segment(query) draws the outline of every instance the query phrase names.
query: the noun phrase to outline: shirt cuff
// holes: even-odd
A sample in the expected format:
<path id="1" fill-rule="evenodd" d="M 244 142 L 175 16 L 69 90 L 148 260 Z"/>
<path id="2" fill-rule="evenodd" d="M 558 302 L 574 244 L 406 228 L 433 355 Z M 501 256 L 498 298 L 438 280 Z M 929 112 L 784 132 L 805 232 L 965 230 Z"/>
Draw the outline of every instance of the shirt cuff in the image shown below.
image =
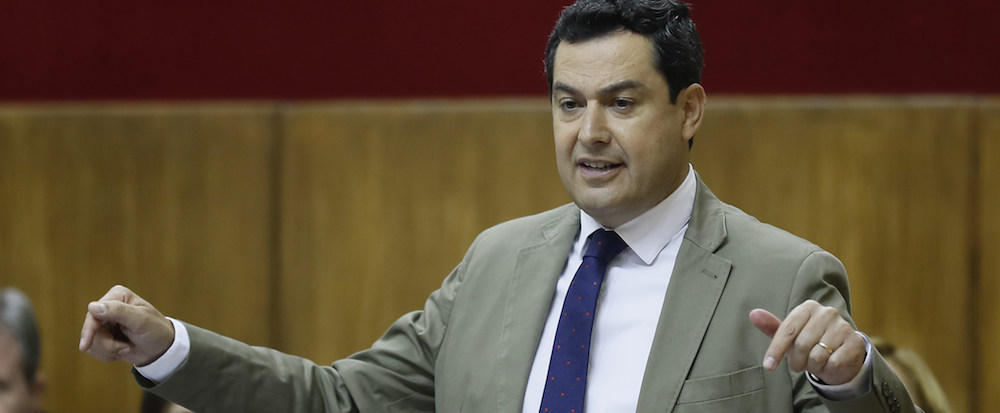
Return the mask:
<path id="1" fill-rule="evenodd" d="M 865 340 L 866 346 L 866 356 L 862 367 L 858 374 L 850 381 L 846 383 L 838 385 L 828 385 L 821 382 L 818 378 L 807 372 L 806 376 L 811 384 L 821 396 L 829 400 L 838 401 L 845 401 L 858 398 L 869 392 L 871 388 L 873 366 L 872 345 L 867 336 L 860 332 L 855 332 Z"/>
<path id="2" fill-rule="evenodd" d="M 136 366 L 135 368 L 137 372 L 147 379 L 157 384 L 163 381 L 172 375 L 181 365 L 186 360 L 190 350 L 190 339 L 186 328 L 183 323 L 170 317 L 166 317 L 173 325 L 175 333 L 173 342 L 166 352 L 161 356 L 148 365 L 140 367 Z"/>

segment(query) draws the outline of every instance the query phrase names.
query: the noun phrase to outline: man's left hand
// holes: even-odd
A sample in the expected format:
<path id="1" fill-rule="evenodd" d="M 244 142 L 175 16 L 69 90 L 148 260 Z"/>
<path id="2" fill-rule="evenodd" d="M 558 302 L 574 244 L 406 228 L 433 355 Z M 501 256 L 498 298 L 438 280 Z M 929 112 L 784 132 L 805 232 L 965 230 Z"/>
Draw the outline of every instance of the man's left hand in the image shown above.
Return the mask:
<path id="1" fill-rule="evenodd" d="M 808 300 L 793 309 L 783 321 L 768 311 L 761 309 L 754 309 L 749 315 L 751 322 L 760 330 L 773 339 L 764 357 L 763 366 L 768 370 L 774 370 L 782 358 L 787 356 L 790 367 L 797 372 L 808 371 L 825 383 L 831 385 L 847 383 L 861 371 L 866 355 L 866 342 L 842 316 L 836 308 L 823 306 L 816 301 Z"/>

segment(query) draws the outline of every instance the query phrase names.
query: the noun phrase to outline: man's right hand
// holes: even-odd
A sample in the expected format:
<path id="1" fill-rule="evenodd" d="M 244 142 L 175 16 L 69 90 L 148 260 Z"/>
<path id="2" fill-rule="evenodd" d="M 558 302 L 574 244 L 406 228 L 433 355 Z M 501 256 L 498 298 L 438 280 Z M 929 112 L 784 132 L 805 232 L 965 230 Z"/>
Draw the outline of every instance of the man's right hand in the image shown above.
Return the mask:
<path id="1" fill-rule="evenodd" d="M 151 305 L 126 287 L 118 285 L 112 288 L 100 300 L 89 303 L 88 310 L 81 333 L 79 349 L 97 359 L 105 362 L 123 360 L 137 366 L 144 366 L 154 361 L 164 354 L 173 342 L 174 336 L 173 324 Z"/>

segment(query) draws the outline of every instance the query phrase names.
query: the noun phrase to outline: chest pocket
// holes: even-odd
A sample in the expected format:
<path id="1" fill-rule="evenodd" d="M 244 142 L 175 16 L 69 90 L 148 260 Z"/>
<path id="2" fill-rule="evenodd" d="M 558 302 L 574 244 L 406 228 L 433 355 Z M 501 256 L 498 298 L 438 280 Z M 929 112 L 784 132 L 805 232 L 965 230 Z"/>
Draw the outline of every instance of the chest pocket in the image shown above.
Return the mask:
<path id="1" fill-rule="evenodd" d="M 733 400 L 759 393 L 765 388 L 762 366 L 755 366 L 732 373 L 702 378 L 693 379 L 685 381 L 678 398 L 677 405 L 697 404 L 716 401 Z"/>

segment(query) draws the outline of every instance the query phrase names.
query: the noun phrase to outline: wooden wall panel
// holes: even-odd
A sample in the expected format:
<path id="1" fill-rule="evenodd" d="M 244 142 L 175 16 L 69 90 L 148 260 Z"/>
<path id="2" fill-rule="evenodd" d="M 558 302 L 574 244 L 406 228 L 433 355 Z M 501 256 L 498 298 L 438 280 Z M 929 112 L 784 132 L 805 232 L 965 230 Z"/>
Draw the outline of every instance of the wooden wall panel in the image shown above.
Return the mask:
<path id="1" fill-rule="evenodd" d="M 990 411 L 1000 404 L 1000 374 L 1000 307 L 997 303 L 1000 292 L 1000 202 L 1000 99 L 994 98 L 983 102 L 977 116 L 979 127 L 979 146 L 978 157 L 980 168 L 978 187 L 979 198 L 978 225 L 974 228 L 978 241 L 976 251 L 979 261 L 977 283 L 978 300 L 976 310 L 978 317 L 978 324 L 973 335 L 980 339 L 980 343 L 973 355 L 973 362 L 978 368 L 977 401 L 981 412 Z"/>
<path id="2" fill-rule="evenodd" d="M 51 378 L 49 411 L 134 411 L 139 394 L 123 364 L 103 365 L 75 351 L 84 306 L 116 282 L 131 286 L 166 313 L 255 344 L 269 345 L 325 363 L 368 346 L 397 316 L 417 308 L 461 258 L 474 236 L 490 225 L 569 202 L 555 171 L 548 103 L 540 100 L 432 101 L 294 104 L 282 106 L 239 104 L 0 107 L 0 285 L 20 286 L 35 299 L 46 342 L 43 367 Z M 991 302 L 1000 289 L 996 268 L 1000 262 L 1000 225 L 993 213 L 1000 205 L 1000 103 L 969 98 L 766 98 L 714 97 L 694 150 L 694 165 L 720 198 L 817 243 L 843 259 L 850 273 L 856 317 L 861 329 L 915 349 L 928 360 L 960 413 L 997 404 L 996 396 L 1000 313 Z"/>
<path id="3" fill-rule="evenodd" d="M 861 329 L 921 353 L 938 376 L 958 412 L 968 411 L 971 361 L 961 356 L 972 349 L 970 317 L 971 254 L 975 246 L 968 234 L 972 220 L 975 165 L 968 159 L 973 152 L 972 100 L 943 98 L 758 98 L 711 101 L 702 132 L 695 142 L 694 165 L 719 197 L 760 218 L 815 242 L 843 260 L 851 277 L 854 314 Z"/>
<path id="4" fill-rule="evenodd" d="M 766 220 L 814 241 L 843 258 L 852 277 L 855 312 L 860 328 L 920 352 L 939 376 L 958 411 L 968 411 L 973 361 L 950 356 L 955 349 L 973 350 L 971 315 L 972 240 L 968 235 L 974 203 L 974 164 L 968 159 L 974 152 L 973 100 L 946 98 L 797 98 L 781 99 L 724 97 L 712 101 L 706 123 L 695 147 L 695 166 L 721 197 Z M 473 236 L 490 224 L 566 201 L 552 165 L 546 102 L 517 114 L 532 120 L 512 122 L 505 113 L 478 114 L 484 107 L 404 104 L 366 108 L 342 105 L 295 108 L 286 116 L 283 190 L 282 282 L 279 323 L 290 329 L 281 344 L 288 350 L 325 362 L 364 347 L 401 313 L 419 307 L 426 295 L 455 264 Z M 529 186 L 481 161 L 500 140 L 520 154 L 502 163 L 517 163 L 525 176 L 549 179 L 545 185 Z M 525 202 L 503 214 L 491 215 L 498 204 L 496 194 L 513 195 L 534 187 L 553 195 L 553 201 Z M 441 250 L 420 252 L 425 239 L 451 239 Z M 514 141 L 511 124 L 522 124 L 530 138 Z M 426 262 L 428 272 L 412 270 L 414 262 Z M 358 313 L 357 319 L 344 320 L 332 315 Z"/>
<path id="5" fill-rule="evenodd" d="M 153 302 L 162 312 L 250 341 L 267 345 L 269 332 L 271 247 L 271 177 L 274 119 L 272 107 L 215 107 L 131 106 L 0 108 L 0 285 L 19 287 L 32 297 L 41 326 L 44 350 L 42 368 L 49 378 L 47 404 L 48 411 L 109 412 L 138 412 L 140 392 L 125 363 L 103 364 L 78 352 L 79 332 L 87 302 L 101 297 L 115 283 L 125 284 Z"/>
<path id="6" fill-rule="evenodd" d="M 476 234 L 493 224 L 570 202 L 555 172 L 550 117 L 546 101 L 462 101 L 292 106 L 285 114 L 282 190 L 282 241 L 279 322 L 284 328 L 279 344 L 282 349 L 325 363 L 366 347 L 403 313 L 423 308 L 423 301 L 458 263 Z"/>

